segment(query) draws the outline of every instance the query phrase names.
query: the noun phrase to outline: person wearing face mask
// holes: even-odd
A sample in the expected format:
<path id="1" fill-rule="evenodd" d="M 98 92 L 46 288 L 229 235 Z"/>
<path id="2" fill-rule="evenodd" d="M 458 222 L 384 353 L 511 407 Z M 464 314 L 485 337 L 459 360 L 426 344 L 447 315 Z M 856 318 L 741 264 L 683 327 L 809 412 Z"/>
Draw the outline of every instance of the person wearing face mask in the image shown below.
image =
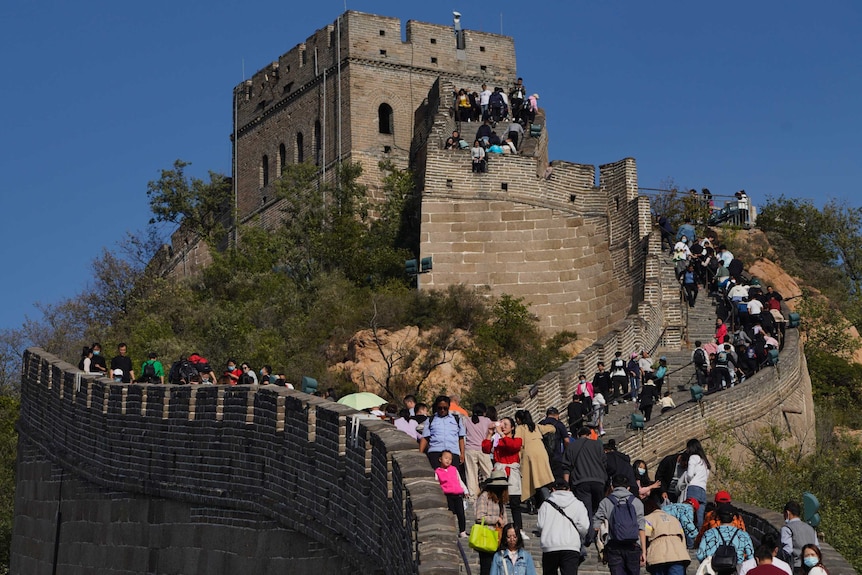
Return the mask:
<path id="1" fill-rule="evenodd" d="M 237 362 L 233 359 L 229 359 L 224 374 L 231 378 L 231 384 L 236 384 L 243 372 L 240 368 L 237 367 Z"/>
<path id="2" fill-rule="evenodd" d="M 112 373 L 112 377 L 114 382 L 122 383 L 123 381 L 123 370 L 118 368 L 114 369 Z"/>
<path id="3" fill-rule="evenodd" d="M 660 481 L 651 482 L 649 477 L 647 464 L 644 460 L 638 459 L 632 465 L 638 489 L 638 497 L 643 500 L 649 498 L 654 489 L 659 489 L 661 485 Z"/>
<path id="4" fill-rule="evenodd" d="M 793 568 L 795 573 L 799 573 L 802 565 L 802 549 L 807 545 L 820 546 L 815 529 L 801 520 L 801 507 L 796 501 L 789 501 L 784 508 L 785 524 L 782 528 L 780 533 L 782 550 L 785 557 L 791 558 L 788 562 Z"/>
<path id="5" fill-rule="evenodd" d="M 802 564 L 801 571 L 803 575 L 828 575 L 828 572 L 822 562 L 822 554 L 818 545 L 812 544 L 807 544 L 802 549 Z"/>
<path id="6" fill-rule="evenodd" d="M 105 357 L 101 353 L 101 344 L 95 341 L 91 346 L 93 355 L 90 366 L 90 370 L 92 373 L 96 373 L 100 375 L 108 375 L 108 371 Z"/>

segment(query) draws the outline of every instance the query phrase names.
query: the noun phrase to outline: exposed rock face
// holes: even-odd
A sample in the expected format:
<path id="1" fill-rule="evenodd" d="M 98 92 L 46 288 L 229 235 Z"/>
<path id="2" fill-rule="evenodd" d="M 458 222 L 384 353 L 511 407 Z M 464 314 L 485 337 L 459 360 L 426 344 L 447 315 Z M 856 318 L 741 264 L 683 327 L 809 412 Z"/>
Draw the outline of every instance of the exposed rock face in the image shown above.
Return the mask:
<path id="1" fill-rule="evenodd" d="M 751 265 L 748 270 L 751 275 L 760 278 L 765 286 L 771 285 L 785 298 L 801 294 L 802 290 L 796 280 L 789 275 L 779 266 L 773 262 L 765 258 L 760 258 Z M 856 363 L 862 364 L 862 347 L 852 355 L 852 361 Z M 855 339 L 859 339 L 860 335 L 856 328 L 852 326 L 847 330 L 848 337 Z M 789 308 L 795 310 L 801 299 L 793 299 L 786 302 Z"/>
<path id="2" fill-rule="evenodd" d="M 768 259 L 764 258 L 760 258 L 749 266 L 748 271 L 751 275 L 760 279 L 764 287 L 771 285 L 777 291 L 785 298 L 800 295 L 802 291 L 797 281 L 784 271 L 780 266 Z M 786 301 L 789 308 L 794 309 L 800 300 L 797 299 Z"/>
<path id="3" fill-rule="evenodd" d="M 396 331 L 367 329 L 356 333 L 348 343 L 345 359 L 332 367 L 333 371 L 342 372 L 362 391 L 370 391 L 386 398 L 385 383 L 389 377 L 390 388 L 414 390 L 416 385 L 428 373 L 422 387 L 423 395 L 432 396 L 443 390 L 449 394 L 460 395 L 472 373 L 462 351 L 470 342 L 470 335 L 462 330 L 455 330 L 441 338 L 440 328 L 421 331 L 417 326 L 408 326 Z M 389 398 L 400 404 L 401 397 Z M 428 371 L 428 366 L 440 363 Z"/>

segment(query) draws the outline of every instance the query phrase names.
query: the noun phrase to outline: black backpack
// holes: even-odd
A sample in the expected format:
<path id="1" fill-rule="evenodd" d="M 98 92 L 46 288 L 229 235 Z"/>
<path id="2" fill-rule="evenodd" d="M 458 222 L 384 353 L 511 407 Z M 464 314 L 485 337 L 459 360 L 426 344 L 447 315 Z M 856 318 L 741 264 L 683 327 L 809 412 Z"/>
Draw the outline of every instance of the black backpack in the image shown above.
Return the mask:
<path id="1" fill-rule="evenodd" d="M 562 443 L 558 440 L 558 434 L 556 428 L 552 431 L 547 432 L 542 435 L 542 440 L 546 450 L 550 459 L 558 459 L 561 454 L 560 444 Z"/>
<path id="2" fill-rule="evenodd" d="M 705 350 L 701 349 L 702 348 L 697 348 L 694 353 L 694 363 L 696 367 L 705 368 L 707 365 L 707 359 Z"/>
<path id="3" fill-rule="evenodd" d="M 711 566 L 717 575 L 729 575 L 736 572 L 738 560 L 736 548 L 732 543 L 740 530 L 737 529 L 729 542 L 725 540 L 720 528 L 718 533 L 722 543 L 717 547 L 715 552 L 712 557 Z"/>
<path id="4" fill-rule="evenodd" d="M 181 359 L 173 364 L 169 373 L 169 382 L 173 384 L 189 384 L 194 376 L 198 375 L 198 371 L 191 362 L 186 359 Z"/>
<path id="5" fill-rule="evenodd" d="M 158 377 L 155 370 L 153 361 L 146 361 L 144 365 L 142 373 L 142 378 L 144 382 L 150 383 L 154 383 L 158 382 Z"/>
<path id="6" fill-rule="evenodd" d="M 634 542 L 639 540 L 639 528 L 637 515 L 637 511 L 632 502 L 634 495 L 630 495 L 624 499 L 620 499 L 611 493 L 608 497 L 614 506 L 609 519 L 609 534 L 611 540 L 622 542 Z"/>

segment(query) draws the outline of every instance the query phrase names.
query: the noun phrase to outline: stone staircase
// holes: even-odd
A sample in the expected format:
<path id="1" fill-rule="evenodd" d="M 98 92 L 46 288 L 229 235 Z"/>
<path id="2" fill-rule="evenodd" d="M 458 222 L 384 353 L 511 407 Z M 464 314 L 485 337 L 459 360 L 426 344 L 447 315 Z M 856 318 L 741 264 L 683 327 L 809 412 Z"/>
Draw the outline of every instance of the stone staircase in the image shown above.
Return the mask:
<path id="1" fill-rule="evenodd" d="M 662 391 L 669 390 L 678 407 L 690 400 L 689 385 L 695 381 L 694 367 L 690 362 L 695 340 L 710 341 L 714 334 L 716 312 L 715 303 L 706 290 L 701 289 L 694 307 L 690 308 L 685 303 L 687 341 L 683 341 L 682 349 L 666 349 L 659 347 L 652 356 L 656 359 L 664 355 L 667 359 L 669 371 Z M 610 407 L 604 420 L 605 440 L 613 438 L 619 441 L 636 433 L 626 428 L 632 413 L 639 413 L 636 403 L 630 402 Z M 536 563 L 537 571 L 541 575 L 541 550 L 539 537 L 533 534 L 538 516 L 528 514 L 523 511 L 524 530 L 531 538 L 524 544 Z M 672 261 L 665 255 L 661 260 L 662 283 L 665 301 L 673 301 L 678 295 Z M 579 575 L 607 575 L 610 569 L 599 561 L 596 549 L 592 547 L 588 551 L 588 558 L 579 568 Z M 469 548 L 467 539 L 460 539 L 469 561 L 470 572 L 475 575 L 479 573 L 478 553 Z M 698 562 L 692 552 L 692 561 L 687 570 L 687 575 L 692 575 L 697 572 Z M 476 517 L 471 504 L 466 512 L 469 528 L 471 518 Z M 655 407 L 651 418 L 655 419 L 663 417 Z M 678 307 L 670 313 L 680 313 Z M 462 572 L 467 572 L 462 564 Z"/>

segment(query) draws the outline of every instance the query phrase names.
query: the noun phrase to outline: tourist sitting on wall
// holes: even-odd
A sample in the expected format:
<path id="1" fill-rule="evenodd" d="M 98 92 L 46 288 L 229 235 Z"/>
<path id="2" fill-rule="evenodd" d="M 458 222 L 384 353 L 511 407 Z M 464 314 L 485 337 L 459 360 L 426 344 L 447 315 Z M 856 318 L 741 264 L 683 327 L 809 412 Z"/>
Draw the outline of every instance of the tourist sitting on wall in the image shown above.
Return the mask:
<path id="1" fill-rule="evenodd" d="M 456 130 L 454 130 L 451 136 L 446 140 L 445 144 L 444 149 L 460 149 L 462 140 L 460 133 Z"/>
<path id="2" fill-rule="evenodd" d="M 476 139 L 471 149 L 472 165 L 472 173 L 486 173 L 486 156 L 484 148 L 480 145 L 480 140 Z"/>

